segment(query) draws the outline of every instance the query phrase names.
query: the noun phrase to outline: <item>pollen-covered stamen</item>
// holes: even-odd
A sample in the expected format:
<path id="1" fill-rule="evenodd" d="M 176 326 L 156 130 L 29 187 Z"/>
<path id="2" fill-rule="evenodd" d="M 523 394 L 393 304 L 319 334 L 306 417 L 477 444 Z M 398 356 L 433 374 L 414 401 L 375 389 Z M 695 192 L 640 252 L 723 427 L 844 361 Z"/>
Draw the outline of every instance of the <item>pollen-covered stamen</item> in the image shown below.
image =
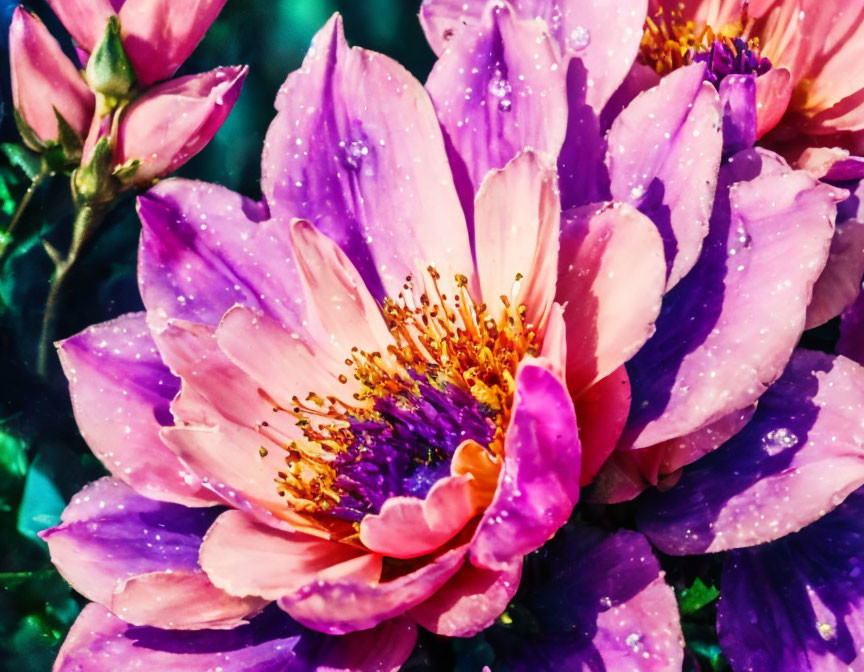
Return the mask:
<path id="1" fill-rule="evenodd" d="M 292 414 L 304 438 L 279 437 L 265 422 L 258 429 L 284 448 L 286 468 L 276 478 L 279 491 L 291 508 L 307 514 L 325 514 L 355 523 L 368 513 L 377 513 L 386 499 L 403 494 L 423 497 L 437 480 L 449 474 L 450 461 L 457 447 L 468 439 L 487 447 L 496 460 L 503 450 L 503 437 L 512 408 L 516 370 L 522 357 L 538 353 L 536 328 L 525 321 L 526 307 L 512 305 L 505 296 L 494 314 L 470 297 L 465 276 L 456 276 L 455 294 L 449 298 L 441 289 L 437 270 L 427 268 L 426 292 L 418 293 L 410 276 L 397 298 L 384 300 L 382 312 L 393 340 L 386 352 L 367 352 L 354 347 L 346 361 L 357 384 L 350 400 L 310 393 L 303 401 L 296 396 L 288 409 L 271 400 L 274 411 Z"/>
<path id="2" fill-rule="evenodd" d="M 661 75 L 665 75 L 680 67 L 696 62 L 707 63 L 706 79 L 716 86 L 726 76 L 736 74 L 764 74 L 771 69 L 771 62 L 760 55 L 760 45 L 758 37 L 749 37 L 753 22 L 747 15 L 747 3 L 745 3 L 737 21 L 715 29 L 707 25 L 698 25 L 684 16 L 680 10 L 666 10 L 661 6 L 653 17 L 647 17 L 639 54 L 640 60 Z"/>

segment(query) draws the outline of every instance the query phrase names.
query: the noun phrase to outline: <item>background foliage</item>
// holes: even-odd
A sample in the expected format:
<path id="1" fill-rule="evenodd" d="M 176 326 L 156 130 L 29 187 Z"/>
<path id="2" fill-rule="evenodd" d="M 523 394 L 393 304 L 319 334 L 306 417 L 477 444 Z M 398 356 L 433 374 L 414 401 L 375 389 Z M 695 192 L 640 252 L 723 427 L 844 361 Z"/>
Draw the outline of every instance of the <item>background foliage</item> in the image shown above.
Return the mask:
<path id="1" fill-rule="evenodd" d="M 36 344 L 51 268 L 39 239 L 43 237 L 66 246 L 71 214 L 68 178 L 58 174 L 40 187 L 20 224 L 12 252 L 0 272 L 0 550 L 0 669 L 33 672 L 49 671 L 56 651 L 84 602 L 54 570 L 37 532 L 57 523 L 66 501 L 84 484 L 106 473 L 77 433 L 65 382 L 55 357 L 47 382 L 35 375 Z M 179 74 L 202 72 L 221 65 L 248 64 L 251 69 L 240 98 L 229 119 L 210 145 L 178 174 L 221 184 L 259 199 L 260 154 L 264 136 L 272 118 L 274 96 L 287 74 L 298 67 L 312 37 L 334 11 L 342 12 L 349 41 L 392 55 L 424 81 L 433 59 L 415 17 L 420 0 L 229 0 L 218 20 Z M 134 198 L 129 196 L 114 207 L 98 240 L 78 265 L 68 288 L 57 330 L 58 337 L 69 336 L 89 325 L 141 308 L 134 276 L 139 224 L 134 212 Z M 0 157 L 0 237 L 28 185 L 27 165 L 7 143 Z M 12 115 L 7 46 L 8 24 L 16 3 L 0 0 L 0 44 L 3 50 L 0 87 L 3 114 L 0 123 L 0 143 L 19 142 Z M 40 17 L 72 55 L 69 39 L 44 1 L 33 1 L 23 4 Z"/>

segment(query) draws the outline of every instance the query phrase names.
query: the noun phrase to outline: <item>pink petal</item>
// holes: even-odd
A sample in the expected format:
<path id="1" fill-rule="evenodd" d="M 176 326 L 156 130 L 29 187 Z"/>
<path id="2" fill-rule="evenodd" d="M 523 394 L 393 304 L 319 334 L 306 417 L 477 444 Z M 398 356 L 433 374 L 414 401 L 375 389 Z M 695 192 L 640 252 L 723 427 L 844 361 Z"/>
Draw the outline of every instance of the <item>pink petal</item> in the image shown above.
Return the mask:
<path id="1" fill-rule="evenodd" d="M 459 33 L 439 59 L 428 79 L 427 86 L 442 125 L 466 169 L 474 191 L 478 189 L 486 174 L 491 170 L 502 168 L 525 148 L 530 147 L 554 157 L 558 154 L 564 139 L 567 120 L 567 105 L 565 85 L 566 63 L 560 58 L 557 46 L 541 20 L 521 20 L 509 4 L 489 3 L 480 20 Z"/>
<path id="2" fill-rule="evenodd" d="M 405 612 L 427 599 L 444 585 L 463 566 L 466 547 L 461 546 L 446 552 L 418 569 L 394 579 L 376 584 L 359 581 L 333 581 L 323 580 L 307 585 L 292 595 L 281 598 L 278 604 L 298 621 L 313 629 L 333 634 L 341 634 L 369 628 Z"/>
<path id="3" fill-rule="evenodd" d="M 717 91 L 703 80 L 704 67 L 701 63 L 679 69 L 662 79 L 659 85 L 637 96 L 613 123 L 608 136 L 607 164 L 611 181 L 612 199 L 634 205 L 654 221 L 664 239 L 669 276 L 667 285 L 672 288 L 695 264 L 708 229 L 722 148 L 721 111 Z"/>
<path id="4" fill-rule="evenodd" d="M 172 76 L 191 54 L 225 4 L 226 0 L 194 0 L 178 3 L 174 0 L 126 0 L 119 11 L 124 47 L 134 67 L 140 83 L 147 86 Z"/>
<path id="5" fill-rule="evenodd" d="M 226 119 L 238 97 L 248 69 L 240 66 L 219 68 L 207 73 L 177 78 L 151 88 L 126 110 L 119 127 L 115 157 L 119 165 L 132 161 L 141 161 L 133 179 L 137 184 L 144 184 L 174 171 L 203 149 L 216 133 Z"/>
<path id="6" fill-rule="evenodd" d="M 777 125 L 786 112 L 793 90 L 791 73 L 783 67 L 773 69 L 756 79 L 757 131 L 757 139 L 761 137 Z"/>
<path id="7" fill-rule="evenodd" d="M 189 509 L 180 505 L 157 502 L 139 496 L 117 480 L 104 478 L 88 486 L 77 495 L 64 512 L 61 525 L 41 533 L 51 552 L 52 561 L 65 578 L 82 594 L 110 608 L 129 622 L 173 629 L 194 629 L 237 626 L 247 616 L 260 610 L 266 603 L 255 598 L 241 599 L 229 595 L 211 584 L 198 565 L 198 551 L 203 535 L 218 512 L 208 509 Z M 177 609 L 189 598 L 190 589 L 196 592 L 195 610 Z"/>
<path id="8" fill-rule="evenodd" d="M 647 6 L 647 0 L 626 0 L 610 6 L 601 0 L 553 2 L 546 0 L 513 0 L 512 5 L 516 16 L 521 19 L 542 19 L 563 53 L 580 58 L 594 83 L 588 103 L 599 113 L 608 99 L 622 82 L 637 54 L 643 30 Z M 446 57 L 446 49 L 454 49 L 462 32 L 473 29 L 481 20 L 483 3 L 466 3 L 460 0 L 424 0 L 420 13 L 420 19 L 430 45 L 439 56 Z"/>
<path id="9" fill-rule="evenodd" d="M 526 305 L 528 321 L 539 327 L 544 324 L 554 299 L 557 252 L 557 233 L 559 229 L 560 213 L 554 169 L 546 166 L 536 153 L 529 151 L 512 160 L 503 169 L 494 171 L 487 176 L 480 187 L 475 202 L 475 221 L 478 273 L 483 300 L 494 315 L 497 308 L 503 311 L 500 296 L 508 297 L 511 305 Z"/>
<path id="10" fill-rule="evenodd" d="M 344 357 L 349 355 L 352 348 L 356 347 L 367 352 L 385 352 L 392 340 L 378 304 L 369 292 L 362 278 L 344 252 L 333 242 L 308 222 L 296 219 L 291 225 L 291 236 L 298 267 L 303 285 L 311 319 L 320 323 L 322 334 L 329 339 L 334 349 Z"/>
<path id="11" fill-rule="evenodd" d="M 208 532 L 201 547 L 200 564 L 212 582 L 232 595 L 256 595 L 272 601 L 319 580 L 342 581 L 355 581 L 361 584 L 377 583 L 381 571 L 382 556 L 369 553 L 358 547 L 291 532 L 280 531 L 255 522 L 241 512 L 232 510 L 220 515 Z"/>
<path id="12" fill-rule="evenodd" d="M 87 52 L 91 52 L 104 35 L 109 17 L 115 14 L 114 0 L 48 0 L 49 5 L 75 40 L 79 46 L 84 48 Z"/>
<path id="13" fill-rule="evenodd" d="M 791 171 L 779 157 L 766 151 L 738 153 L 725 167 L 709 235 L 698 265 L 665 301 L 655 335 L 628 364 L 633 393 L 633 408 L 625 433 L 636 448 L 646 447 L 692 432 L 754 402 L 783 369 L 802 332 L 812 286 L 826 263 L 839 191 L 819 183 L 802 171 Z"/>
<path id="14" fill-rule="evenodd" d="M 425 499 L 404 496 L 390 498 L 384 503 L 379 514 L 368 514 L 361 520 L 359 533 L 361 542 L 373 552 L 396 558 L 412 558 L 433 552 L 455 536 L 476 513 L 469 476 L 452 476 L 441 479 L 433 485 Z"/>
<path id="15" fill-rule="evenodd" d="M 502 571 L 491 571 L 475 567 L 467 563 L 439 590 L 431 597 L 411 610 L 410 614 L 420 625 L 436 634 L 451 637 L 470 637 L 490 626 L 506 608 L 518 588 L 522 566 L 522 559 L 518 558 Z"/>
<path id="16" fill-rule="evenodd" d="M 521 364 L 516 376 L 516 389 L 512 415 L 505 439 L 503 466 L 496 495 L 480 522 L 471 545 L 471 561 L 476 566 L 492 570 L 505 570 L 513 560 L 538 548 L 551 537 L 569 517 L 579 497 L 579 475 L 581 452 L 575 413 L 569 394 L 561 381 L 545 368 L 542 360 L 525 359 Z"/>
<path id="17" fill-rule="evenodd" d="M 58 140 L 59 134 L 55 108 L 82 139 L 87 134 L 94 108 L 95 100 L 79 71 L 63 52 L 60 46 L 37 17 L 19 7 L 14 12 L 9 30 L 9 44 L 12 94 L 14 107 L 42 141 Z"/>
<path id="18" fill-rule="evenodd" d="M 317 35 L 301 69 L 289 75 L 275 103 L 279 113 L 267 133 L 263 158 L 262 189 L 274 215 L 285 219 L 306 218 L 343 248 L 377 299 L 383 294 L 397 296 L 406 277 L 433 263 L 448 281 L 456 272 L 469 275 L 473 267 L 465 222 L 453 182 L 438 121 L 424 88 L 401 66 L 385 56 L 357 48 L 349 48 L 343 36 L 341 19 L 336 15 Z"/>
<path id="19" fill-rule="evenodd" d="M 567 327 L 568 386 L 576 396 L 596 381 L 607 376 L 629 359 L 653 333 L 666 285 L 666 267 L 663 254 L 663 243 L 652 222 L 630 205 L 614 204 L 594 204 L 565 212 L 561 233 L 556 301 L 565 306 L 564 317 Z"/>
<path id="20" fill-rule="evenodd" d="M 159 432 L 162 425 L 171 423 L 169 405 L 179 386 L 177 380 L 162 362 L 142 313 L 126 315 L 109 322 L 94 326 L 60 343 L 57 350 L 70 386 L 70 394 L 77 424 L 92 451 L 114 475 L 148 498 L 193 506 L 208 506 L 218 501 L 160 440 Z"/>
<path id="21" fill-rule="evenodd" d="M 622 433 L 630 410 L 631 394 L 629 380 L 625 367 L 621 366 L 609 375 L 598 381 L 574 400 L 582 450 L 580 485 L 585 486 L 591 482 L 614 449 Z"/>

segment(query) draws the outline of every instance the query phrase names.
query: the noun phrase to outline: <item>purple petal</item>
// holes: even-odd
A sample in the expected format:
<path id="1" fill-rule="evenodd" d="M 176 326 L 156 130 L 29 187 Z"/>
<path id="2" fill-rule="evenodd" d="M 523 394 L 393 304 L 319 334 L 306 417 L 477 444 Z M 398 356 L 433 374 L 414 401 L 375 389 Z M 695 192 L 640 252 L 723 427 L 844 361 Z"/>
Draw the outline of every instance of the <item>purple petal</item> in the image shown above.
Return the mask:
<path id="1" fill-rule="evenodd" d="M 416 627 L 405 619 L 390 621 L 374 629 L 339 637 L 330 637 L 307 630 L 277 609 L 267 610 L 248 624 L 229 630 L 208 630 L 193 632 L 166 631 L 155 628 L 130 626 L 99 605 L 90 604 L 79 615 L 59 653 L 53 672 L 130 672 L 141 669 L 178 672 L 307 672 L 395 672 L 408 657 L 416 640 Z"/>
<path id="2" fill-rule="evenodd" d="M 607 164 L 611 181 L 612 199 L 636 206 L 654 221 L 664 238 L 669 275 L 668 286 L 673 287 L 695 264 L 708 229 L 722 148 L 720 104 L 717 93 L 711 85 L 703 81 L 704 65 L 695 64 L 676 71 L 661 80 L 659 85 L 637 96 L 613 123 L 608 136 Z"/>
<path id="3" fill-rule="evenodd" d="M 864 292 L 861 292 L 853 303 L 843 312 L 840 325 L 840 337 L 837 344 L 837 352 L 859 363 L 864 365 Z"/>
<path id="4" fill-rule="evenodd" d="M 262 188 L 274 216 L 285 219 L 305 218 L 340 245 L 362 275 L 373 294 L 398 295 L 406 276 L 433 263 L 448 281 L 455 273 L 470 274 L 472 264 L 466 225 L 449 166 L 440 127 L 425 89 L 403 67 L 385 56 L 357 48 L 349 48 L 342 31 L 342 21 L 337 15 L 318 33 L 301 69 L 289 75 L 276 100 L 278 115 L 268 130 L 263 158 Z"/>
<path id="5" fill-rule="evenodd" d="M 628 365 L 634 397 L 626 434 L 637 449 L 690 433 L 752 403 L 781 372 L 803 330 L 807 303 L 814 283 L 825 264 L 832 234 L 836 195 L 833 188 L 819 183 L 803 171 L 791 171 L 776 155 L 763 151 L 738 153 L 723 170 L 709 236 L 696 268 L 665 298 L 656 333 Z"/>
<path id="6" fill-rule="evenodd" d="M 511 3 L 517 17 L 523 19 L 539 19 L 544 21 L 565 57 L 574 56 L 579 58 L 593 81 L 588 101 L 597 114 L 625 78 L 637 54 L 647 11 L 647 0 L 621 0 L 611 5 L 603 0 L 589 0 L 557 2 L 546 0 L 515 0 Z M 484 2 L 467 3 L 462 0 L 424 0 L 420 13 L 420 19 L 433 50 L 443 58 L 447 48 L 451 48 L 462 31 L 473 29 L 481 20 Z"/>
<path id="7" fill-rule="evenodd" d="M 526 147 L 555 156 L 561 148 L 566 128 L 567 104 L 565 89 L 565 65 L 560 58 L 557 47 L 542 22 L 520 20 L 510 5 L 490 3 L 479 22 L 460 32 L 436 64 L 426 83 L 442 125 L 467 170 L 475 192 L 489 170 L 502 168 Z"/>
<path id="8" fill-rule="evenodd" d="M 663 581 L 663 574 L 646 540 L 637 532 L 623 531 L 606 538 L 591 528 L 564 527 L 554 540 L 535 556 L 523 582 L 524 603 L 516 601 L 534 617 L 537 632 L 525 637 L 499 625 L 487 631 L 485 636 L 494 646 L 497 658 L 512 672 L 558 672 L 562 670 L 635 670 L 653 672 L 680 670 L 683 658 L 683 642 L 673 590 Z"/>
<path id="9" fill-rule="evenodd" d="M 726 557 L 722 577 L 722 598 L 718 607 L 718 628 L 721 646 L 734 669 L 767 672 L 778 670 L 810 670 L 817 672 L 860 669 L 864 661 L 864 515 L 864 491 L 858 490 L 831 513 L 797 533 L 770 544 L 734 551 Z"/>
<path id="10" fill-rule="evenodd" d="M 541 364 L 526 360 L 521 365 L 516 377 L 516 390 L 512 415 L 505 439 L 505 457 L 496 495 L 480 521 L 471 548 L 471 560 L 476 566 L 494 570 L 505 570 L 513 559 L 534 551 L 550 539 L 569 517 L 578 499 L 581 449 L 573 404 L 564 384 Z"/>
<path id="11" fill-rule="evenodd" d="M 638 516 L 639 527 L 662 552 L 678 555 L 713 552 L 768 542 L 801 529 L 838 505 L 851 492 L 864 483 L 864 368 L 846 358 L 801 350 L 795 353 L 782 377 L 761 397 L 751 422 L 729 442 L 686 469 L 676 486 L 665 492 L 649 494 Z"/>
<path id="12" fill-rule="evenodd" d="M 720 82 L 719 92 L 721 107 L 723 115 L 723 154 L 730 155 L 751 147 L 755 144 L 757 127 L 756 86 L 756 75 L 729 75 Z"/>
<path id="13" fill-rule="evenodd" d="M 190 508 L 177 504 L 159 502 L 140 496 L 115 479 L 104 478 L 86 487 L 74 498 L 62 515 L 62 524 L 43 532 L 41 536 L 47 542 L 53 563 L 72 586 L 88 598 L 114 609 L 130 622 L 162 625 L 169 628 L 231 627 L 266 604 L 263 600 L 235 598 L 212 586 L 199 567 L 198 552 L 204 535 L 220 511 L 214 508 Z M 180 596 L 186 601 L 185 606 L 174 599 Z M 189 602 L 190 592 L 195 594 L 195 602 Z M 188 606 L 195 606 L 190 614 Z"/>
<path id="14" fill-rule="evenodd" d="M 161 183 L 141 196 L 138 201 L 138 210 L 142 225 L 138 275 L 141 294 L 151 319 L 179 318 L 214 326 L 232 305 L 240 303 L 262 310 L 280 320 L 295 321 L 300 310 L 293 300 L 301 291 L 290 246 L 287 224 L 273 221 L 262 223 L 267 214 L 264 206 L 216 185 L 173 178 Z"/>
<path id="15" fill-rule="evenodd" d="M 62 342 L 58 347 L 60 359 L 69 382 L 74 414 L 80 430 L 92 451 L 115 476 L 149 498 L 195 506 L 208 506 L 216 501 L 159 438 L 160 426 L 173 424 L 168 405 L 179 389 L 179 382 L 162 362 L 142 313 L 126 315 L 109 322 L 94 326 Z"/>

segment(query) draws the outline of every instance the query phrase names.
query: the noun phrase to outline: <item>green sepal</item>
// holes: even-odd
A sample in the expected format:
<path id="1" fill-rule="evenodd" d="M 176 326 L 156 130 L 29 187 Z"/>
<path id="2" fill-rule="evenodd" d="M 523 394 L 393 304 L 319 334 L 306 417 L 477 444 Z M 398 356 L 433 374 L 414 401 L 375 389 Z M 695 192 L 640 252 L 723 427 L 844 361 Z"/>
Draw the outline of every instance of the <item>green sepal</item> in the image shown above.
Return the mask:
<path id="1" fill-rule="evenodd" d="M 679 608 L 682 614 L 687 615 L 695 613 L 711 603 L 718 598 L 720 593 L 718 589 L 713 585 L 709 586 L 704 583 L 700 578 L 696 578 L 691 586 L 680 591 L 678 595 L 678 600 Z"/>
<path id="2" fill-rule="evenodd" d="M 55 106 L 54 110 L 58 125 L 58 138 L 59 144 L 63 151 L 65 161 L 67 165 L 71 164 L 76 165 L 80 163 L 83 147 L 82 140 L 61 114 Z"/>
<path id="3" fill-rule="evenodd" d="M 108 21 L 105 32 L 89 58 L 85 73 L 88 84 L 93 91 L 103 96 L 103 101 L 110 109 L 100 111 L 104 114 L 110 112 L 121 100 L 126 98 L 135 86 L 136 80 L 134 69 L 123 47 L 119 21 L 116 16 L 110 16 Z"/>
<path id="4" fill-rule="evenodd" d="M 137 159 L 131 159 L 122 165 L 115 168 L 113 174 L 118 180 L 125 185 L 131 182 L 137 173 L 141 165 L 141 161 Z"/>

